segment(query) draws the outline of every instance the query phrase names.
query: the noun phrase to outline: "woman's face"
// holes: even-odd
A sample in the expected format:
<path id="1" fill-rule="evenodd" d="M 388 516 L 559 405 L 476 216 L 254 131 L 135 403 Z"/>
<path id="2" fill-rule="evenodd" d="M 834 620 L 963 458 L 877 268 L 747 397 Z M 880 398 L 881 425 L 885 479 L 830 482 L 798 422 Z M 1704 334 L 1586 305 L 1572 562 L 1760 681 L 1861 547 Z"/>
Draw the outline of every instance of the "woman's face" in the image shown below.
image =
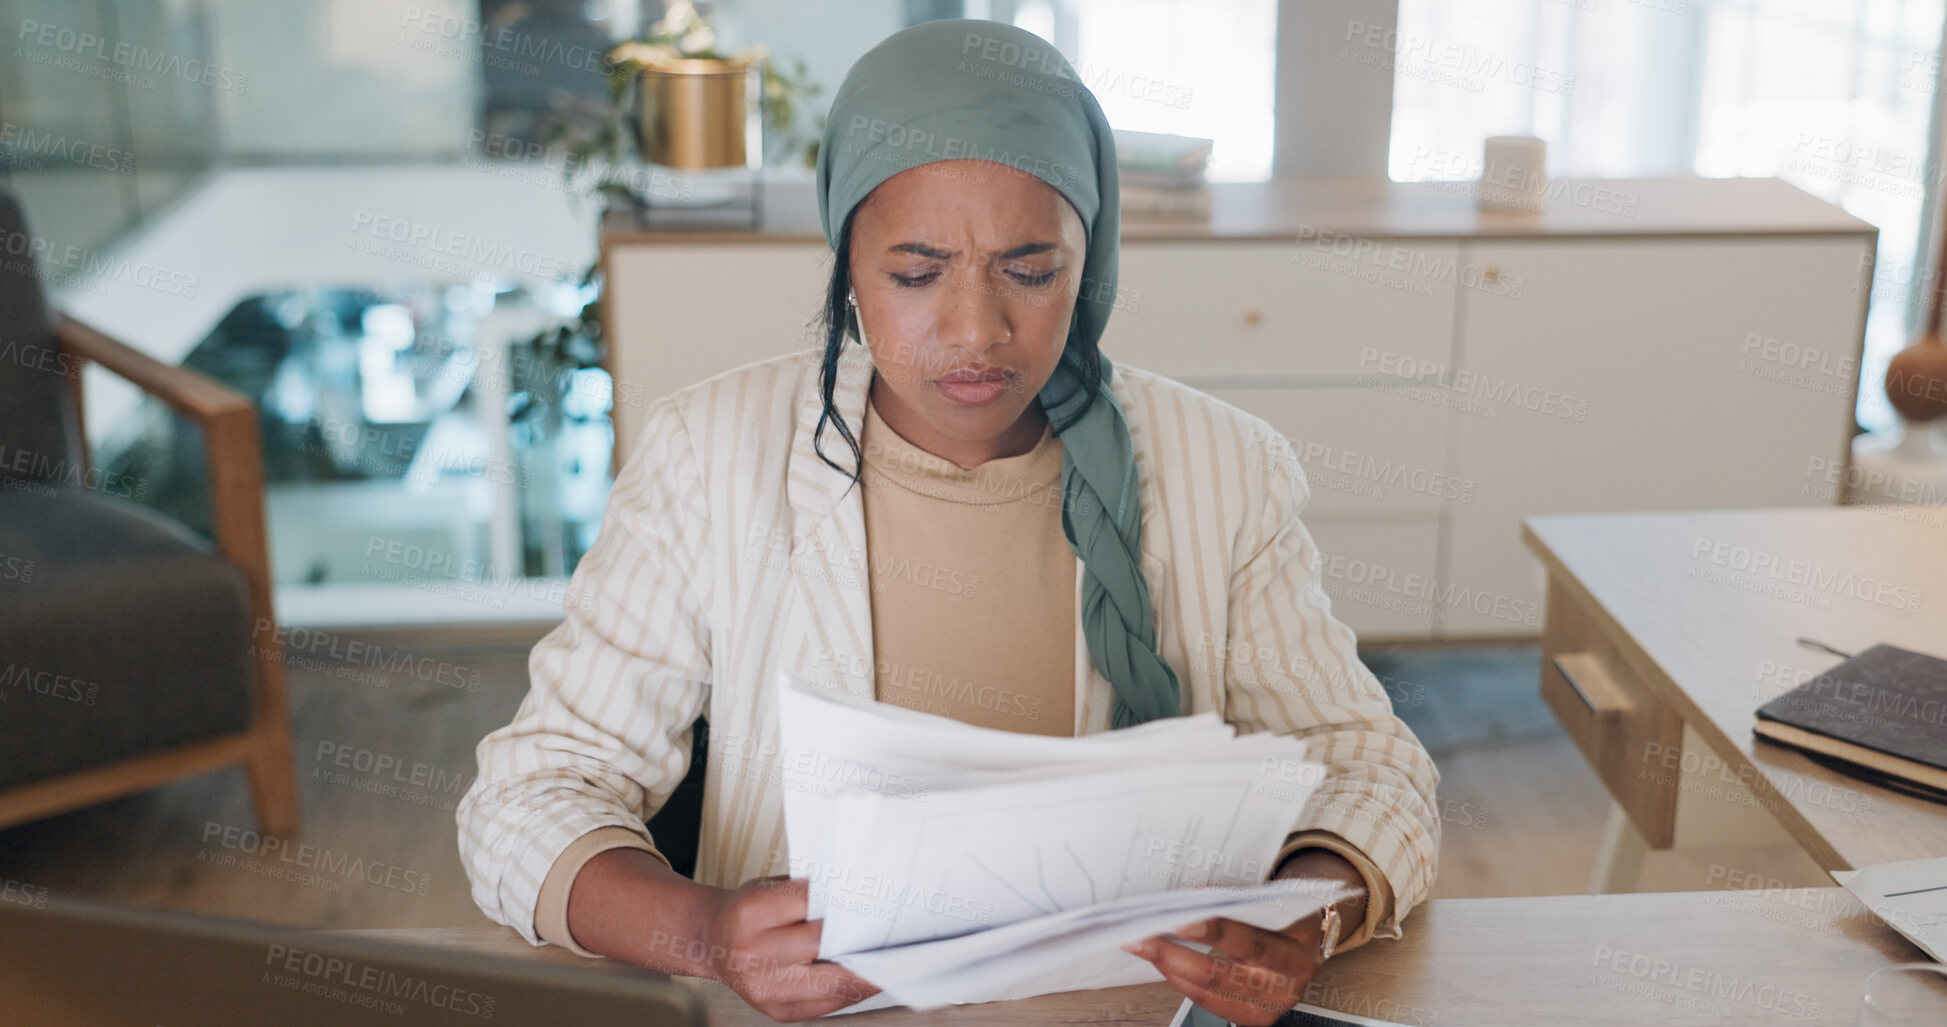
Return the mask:
<path id="1" fill-rule="evenodd" d="M 930 163 L 903 171 L 874 188 L 854 216 L 849 271 L 865 339 L 877 369 L 871 399 L 888 425 L 917 446 L 964 467 L 1028 451 L 1038 440 L 1047 421 L 1035 398 L 1052 375 L 1064 348 L 1082 274 L 1087 238 L 1079 214 L 1052 185 L 1002 163 L 965 159 Z"/>

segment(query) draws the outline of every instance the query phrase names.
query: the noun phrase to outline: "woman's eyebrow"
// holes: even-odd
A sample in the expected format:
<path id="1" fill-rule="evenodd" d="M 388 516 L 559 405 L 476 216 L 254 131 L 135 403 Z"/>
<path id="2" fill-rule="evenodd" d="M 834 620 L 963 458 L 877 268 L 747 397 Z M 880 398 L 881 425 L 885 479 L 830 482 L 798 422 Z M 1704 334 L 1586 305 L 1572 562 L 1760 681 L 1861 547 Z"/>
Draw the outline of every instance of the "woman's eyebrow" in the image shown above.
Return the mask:
<path id="1" fill-rule="evenodd" d="M 950 259 L 956 254 L 923 243 L 909 242 L 890 246 L 890 252 L 907 252 L 933 259 Z M 1047 242 L 1033 242 L 1017 246 L 998 255 L 1000 259 L 1009 259 L 1051 251 L 1056 248 L 1055 244 Z"/>

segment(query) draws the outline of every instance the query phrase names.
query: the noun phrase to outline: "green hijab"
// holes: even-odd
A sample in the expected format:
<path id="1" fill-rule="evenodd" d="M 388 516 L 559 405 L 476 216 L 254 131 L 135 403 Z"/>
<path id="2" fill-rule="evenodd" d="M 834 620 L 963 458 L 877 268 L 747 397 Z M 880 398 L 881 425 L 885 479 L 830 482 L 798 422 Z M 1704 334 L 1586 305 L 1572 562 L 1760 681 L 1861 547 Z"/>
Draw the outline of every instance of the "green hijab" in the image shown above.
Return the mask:
<path id="1" fill-rule="evenodd" d="M 821 222 L 834 252 L 849 214 L 879 183 L 908 168 L 946 159 L 982 159 L 1005 163 L 1048 182 L 1072 204 L 1088 230 L 1082 286 L 1064 353 L 1039 398 L 1050 419 L 1059 425 L 1084 403 L 1080 363 L 1100 340 L 1114 301 L 1119 240 L 1118 181 L 1113 136 L 1097 101 L 1055 47 L 1023 29 L 992 21 L 955 19 L 925 22 L 891 35 L 857 60 L 836 93 L 819 150 L 817 186 Z M 1140 566 L 1141 514 L 1132 444 L 1126 420 L 1109 387 L 1114 367 L 1099 351 L 1100 387 L 1086 414 L 1059 434 L 1064 445 L 1062 526 L 1084 568 L 1082 627 L 1093 665 L 1114 687 L 1117 699 L 1111 722 L 1117 729 L 1181 713 L 1180 687 L 1174 671 L 1158 656 L 1147 582 Z"/>

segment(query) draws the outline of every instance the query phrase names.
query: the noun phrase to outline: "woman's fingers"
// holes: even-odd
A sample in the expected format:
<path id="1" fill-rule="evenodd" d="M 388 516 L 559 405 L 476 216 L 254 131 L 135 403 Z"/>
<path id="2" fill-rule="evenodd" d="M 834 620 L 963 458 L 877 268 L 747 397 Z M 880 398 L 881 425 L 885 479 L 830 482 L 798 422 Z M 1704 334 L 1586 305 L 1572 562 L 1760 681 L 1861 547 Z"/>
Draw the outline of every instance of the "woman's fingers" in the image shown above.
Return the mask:
<path id="1" fill-rule="evenodd" d="M 739 904 L 741 913 L 749 918 L 744 925 L 750 928 L 762 929 L 804 922 L 808 911 L 808 880 L 783 877 L 766 877 L 752 880 L 741 887 L 745 892 Z"/>
<path id="2" fill-rule="evenodd" d="M 1240 1023 L 1270 1023 L 1296 1002 L 1316 967 L 1316 961 L 1295 957 L 1289 952 L 1277 952 L 1279 946 L 1267 942 L 1264 951 L 1275 966 L 1240 959 L 1221 950 L 1211 956 L 1155 936 L 1132 948 L 1136 954 L 1150 961 L 1176 989 L 1210 1011 Z M 1237 948 L 1246 948 L 1258 941 L 1245 934 L 1218 932 Z M 1273 935 L 1292 949 L 1302 948 L 1297 942 Z"/>
<path id="3" fill-rule="evenodd" d="M 1309 945 L 1285 933 L 1258 927 L 1227 918 L 1214 918 L 1187 925 L 1175 932 L 1181 937 L 1208 945 L 1224 955 L 1292 975 L 1303 975 L 1307 980 L 1316 968 L 1316 941 Z"/>
<path id="4" fill-rule="evenodd" d="M 730 956 L 726 969 L 738 980 L 747 997 L 760 995 L 774 1003 L 792 1004 L 808 1002 L 826 1004 L 819 1014 L 849 1005 L 877 992 L 877 988 L 837 963 L 817 960 L 823 921 L 802 921 L 765 931 L 756 944 L 744 952 Z"/>
<path id="5" fill-rule="evenodd" d="M 1202 1008 L 1226 1020 L 1248 1027 L 1270 1027 L 1297 1001 L 1282 1002 L 1269 995 L 1236 991 L 1219 985 L 1214 986 L 1164 972 L 1165 981 Z"/>
<path id="6" fill-rule="evenodd" d="M 750 968 L 737 979 L 737 989 L 750 1003 L 783 1020 L 778 1010 L 818 1006 L 817 1015 L 853 1004 L 876 993 L 878 989 L 839 965 L 819 962 L 788 965 L 772 964 Z"/>

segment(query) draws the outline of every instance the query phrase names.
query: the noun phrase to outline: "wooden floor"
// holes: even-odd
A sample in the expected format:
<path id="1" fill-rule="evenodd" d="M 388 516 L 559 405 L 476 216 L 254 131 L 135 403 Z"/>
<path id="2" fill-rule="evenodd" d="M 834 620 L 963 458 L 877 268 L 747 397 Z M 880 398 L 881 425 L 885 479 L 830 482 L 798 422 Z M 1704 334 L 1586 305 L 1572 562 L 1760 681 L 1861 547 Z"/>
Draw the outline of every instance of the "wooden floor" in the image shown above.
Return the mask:
<path id="1" fill-rule="evenodd" d="M 473 746 L 485 732 L 508 721 L 526 689 L 527 637 L 466 645 L 407 635 L 376 640 L 383 654 L 409 653 L 411 671 L 325 664 L 293 665 L 290 674 L 305 822 L 301 835 L 270 852 L 255 834 L 242 772 L 224 771 L 0 833 L 0 878 L 64 893 L 247 917 L 297 926 L 352 928 L 465 926 L 486 923 L 472 902 L 456 850 L 453 810 L 474 775 Z M 1435 896 L 1464 897 L 1571 894 L 1583 891 L 1609 804 L 1601 786 L 1534 696 L 1533 648 L 1415 647 L 1407 653 L 1377 650 L 1368 659 L 1388 682 L 1402 715 L 1417 726 L 1442 771 L 1443 845 Z M 1652 853 L 1642 881 L 1645 891 L 1711 888 L 1713 863 L 1799 885 L 1831 883 L 1797 850 Z"/>

